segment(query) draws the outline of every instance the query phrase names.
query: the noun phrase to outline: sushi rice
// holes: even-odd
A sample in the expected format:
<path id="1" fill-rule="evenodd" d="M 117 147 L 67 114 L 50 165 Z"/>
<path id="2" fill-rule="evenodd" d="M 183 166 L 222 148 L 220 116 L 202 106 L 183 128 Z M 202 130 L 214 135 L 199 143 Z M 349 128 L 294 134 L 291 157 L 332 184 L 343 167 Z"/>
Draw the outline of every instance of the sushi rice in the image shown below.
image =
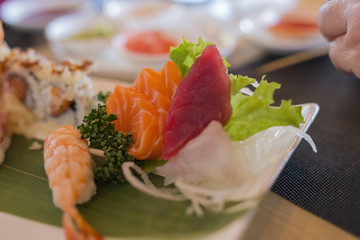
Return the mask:
<path id="1" fill-rule="evenodd" d="M 84 61 L 80 64 L 66 61 L 59 65 L 55 64 L 44 57 L 36 53 L 32 48 L 25 51 L 18 49 L 10 49 L 4 42 L 0 48 L 0 77 L 5 83 L 5 109 L 8 115 L 9 127 L 11 132 L 39 139 L 44 139 L 51 131 L 60 126 L 67 125 L 76 125 L 82 122 L 83 117 L 97 105 L 97 101 L 96 94 L 93 90 L 91 80 L 88 75 L 91 69 L 92 63 L 89 61 Z M 26 90 L 23 101 L 13 94 L 7 90 L 6 83 L 13 75 L 25 82 Z M 56 104 L 63 101 L 69 103 L 65 111 L 53 116 L 50 102 L 53 88 L 62 93 L 55 100 Z"/>

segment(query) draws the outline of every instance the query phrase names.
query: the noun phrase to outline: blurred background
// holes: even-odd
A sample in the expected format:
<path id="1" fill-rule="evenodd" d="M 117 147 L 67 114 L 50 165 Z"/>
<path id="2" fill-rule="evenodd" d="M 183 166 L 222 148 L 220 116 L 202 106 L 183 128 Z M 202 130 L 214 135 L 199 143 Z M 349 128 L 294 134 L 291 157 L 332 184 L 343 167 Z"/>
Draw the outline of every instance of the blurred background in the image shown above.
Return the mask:
<path id="1" fill-rule="evenodd" d="M 171 1 L 157 0 L 63 0 L 59 1 L 37 0 L 0 0 L 0 17 L 4 23 L 5 33 L 5 40 L 11 47 L 34 48 L 40 53 L 57 61 L 71 58 L 75 60 L 90 59 L 96 64 L 92 74 L 123 80 L 132 81 L 140 70 L 145 67 L 159 69 L 168 58 L 168 52 L 169 46 L 177 46 L 185 36 L 189 41 L 196 41 L 200 37 L 206 41 L 215 43 L 226 58 L 232 64 L 230 69 L 237 69 L 246 65 L 267 55 L 281 57 L 314 49 L 317 55 L 327 54 L 327 44 L 318 31 L 316 21 L 317 13 L 323 1 L 319 0 L 175 0 Z"/>

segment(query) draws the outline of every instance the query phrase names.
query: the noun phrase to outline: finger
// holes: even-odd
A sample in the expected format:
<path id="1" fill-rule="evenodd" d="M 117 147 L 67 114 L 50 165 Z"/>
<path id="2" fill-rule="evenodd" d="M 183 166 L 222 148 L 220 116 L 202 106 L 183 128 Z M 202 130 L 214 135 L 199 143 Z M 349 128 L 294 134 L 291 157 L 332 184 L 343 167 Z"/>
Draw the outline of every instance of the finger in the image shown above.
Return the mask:
<path id="1" fill-rule="evenodd" d="M 345 43 L 347 48 L 356 48 L 360 41 L 360 33 L 359 29 L 360 25 L 360 1 L 352 1 L 348 3 L 347 12 L 346 10 L 347 20 L 347 28 L 346 32 Z"/>
<path id="2" fill-rule="evenodd" d="M 360 78 L 360 42 L 359 44 L 355 46 L 349 47 L 345 44 L 346 39 L 345 35 L 341 35 L 335 39 L 330 43 L 329 50 L 329 56 L 333 64 L 336 68 L 342 72 L 347 73 L 352 73 L 359 78 Z"/>
<path id="3" fill-rule="evenodd" d="M 347 5 L 344 0 L 333 0 L 328 2 L 321 7 L 319 11 L 318 19 L 318 23 L 319 29 L 326 38 L 331 41 L 337 37 L 346 33 L 347 27 L 347 20 L 345 10 Z"/>
<path id="4" fill-rule="evenodd" d="M 342 36 L 339 36 L 331 42 L 330 41 L 329 48 L 329 56 L 334 66 L 340 71 L 349 73 L 350 71 L 350 69 L 348 67 L 348 58 L 344 48 L 344 41 L 345 35 L 340 35 Z"/>

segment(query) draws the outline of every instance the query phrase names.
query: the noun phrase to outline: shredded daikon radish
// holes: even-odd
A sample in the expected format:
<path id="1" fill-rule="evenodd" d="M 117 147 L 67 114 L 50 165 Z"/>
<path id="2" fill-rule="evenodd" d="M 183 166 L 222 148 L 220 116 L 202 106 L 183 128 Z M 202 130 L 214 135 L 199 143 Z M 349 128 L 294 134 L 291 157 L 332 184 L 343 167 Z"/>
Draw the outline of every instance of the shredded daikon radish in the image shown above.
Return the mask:
<path id="1" fill-rule="evenodd" d="M 213 121 L 208 126 L 199 136 L 189 141 L 179 153 L 164 165 L 157 168 L 155 173 L 165 177 L 164 186 L 173 183 L 176 191 L 172 191 L 167 188 L 158 188 L 152 184 L 150 180 L 140 167 L 132 163 L 123 163 L 124 174 L 129 183 L 139 190 L 156 197 L 177 201 L 190 200 L 191 204 L 185 213 L 201 216 L 205 210 L 229 213 L 246 210 L 255 206 L 263 194 L 267 192 L 278 173 L 280 168 L 287 159 L 297 136 L 306 139 L 316 153 L 316 146 L 309 135 L 297 128 L 291 126 L 281 127 L 273 127 L 258 133 L 244 141 L 231 142 L 219 122 Z M 142 181 L 131 172 L 131 168 L 140 174 Z M 229 202 L 238 203 L 230 207 L 225 204 Z"/>
<path id="2" fill-rule="evenodd" d="M 145 172 L 138 166 L 132 162 L 125 162 L 122 166 L 122 171 L 123 169 L 124 176 L 126 179 L 131 185 L 139 190 L 144 192 L 155 197 L 171 200 L 176 201 L 183 201 L 187 199 L 180 194 L 177 193 L 179 192 L 175 189 L 165 188 L 158 188 L 152 184 L 152 183 Z M 131 169 L 134 169 L 140 176 L 143 181 L 143 182 L 138 179 L 131 171 Z"/>

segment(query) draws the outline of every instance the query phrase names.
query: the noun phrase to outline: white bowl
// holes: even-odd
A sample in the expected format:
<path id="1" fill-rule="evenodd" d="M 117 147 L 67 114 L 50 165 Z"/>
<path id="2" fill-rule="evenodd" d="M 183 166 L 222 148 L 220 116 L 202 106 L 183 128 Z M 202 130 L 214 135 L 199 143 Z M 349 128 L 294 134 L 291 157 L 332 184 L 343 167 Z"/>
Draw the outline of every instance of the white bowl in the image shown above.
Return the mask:
<path id="1" fill-rule="evenodd" d="M 97 24 L 101 24 L 110 25 L 106 27 L 112 28 L 114 33 L 116 32 L 118 27 L 113 23 L 111 19 L 93 12 L 82 12 L 84 13 L 79 13 L 67 15 L 60 17 L 51 22 L 46 28 L 45 33 L 47 39 L 52 49 L 57 53 L 65 51 L 82 58 L 90 58 L 102 53 L 106 48 L 110 47 L 111 41 L 113 34 L 109 34 L 109 36 L 92 36 L 80 38 L 76 36 L 92 29 Z"/>

